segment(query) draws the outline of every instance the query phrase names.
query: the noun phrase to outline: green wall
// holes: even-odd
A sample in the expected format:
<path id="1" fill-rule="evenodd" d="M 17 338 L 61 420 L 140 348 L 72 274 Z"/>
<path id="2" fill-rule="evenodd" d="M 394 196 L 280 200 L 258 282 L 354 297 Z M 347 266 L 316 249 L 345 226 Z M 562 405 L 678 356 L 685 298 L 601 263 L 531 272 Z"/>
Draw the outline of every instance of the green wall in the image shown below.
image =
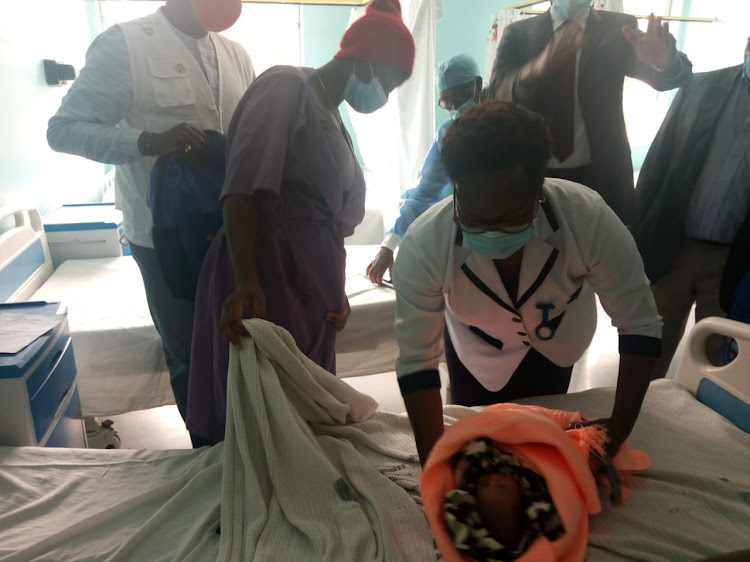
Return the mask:
<path id="1" fill-rule="evenodd" d="M 104 174 L 103 165 L 77 157 L 53 152 L 46 143 L 47 122 L 57 110 L 69 86 L 48 86 L 45 82 L 42 59 L 54 59 L 81 68 L 91 34 L 86 3 L 79 0 L 27 0 L 22 2 L 0 2 L 0 71 L 4 77 L 2 97 L 3 108 L 0 112 L 0 128 L 3 132 L 0 142 L 0 206 L 35 206 L 44 214 L 64 203 L 100 201 Z"/>

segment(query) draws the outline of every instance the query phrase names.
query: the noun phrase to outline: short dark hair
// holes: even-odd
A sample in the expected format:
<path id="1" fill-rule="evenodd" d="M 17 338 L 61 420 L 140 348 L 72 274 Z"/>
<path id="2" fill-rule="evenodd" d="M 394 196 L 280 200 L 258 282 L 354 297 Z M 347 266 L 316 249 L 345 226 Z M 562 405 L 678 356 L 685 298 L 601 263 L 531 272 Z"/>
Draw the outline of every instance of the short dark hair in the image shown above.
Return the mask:
<path id="1" fill-rule="evenodd" d="M 508 169 L 521 164 L 531 178 L 540 178 L 544 176 L 551 153 L 551 138 L 547 127 L 542 117 L 538 114 L 508 102 L 489 100 L 468 109 L 460 115 L 448 129 L 442 142 L 441 155 L 444 166 L 453 181 L 479 173 Z"/>

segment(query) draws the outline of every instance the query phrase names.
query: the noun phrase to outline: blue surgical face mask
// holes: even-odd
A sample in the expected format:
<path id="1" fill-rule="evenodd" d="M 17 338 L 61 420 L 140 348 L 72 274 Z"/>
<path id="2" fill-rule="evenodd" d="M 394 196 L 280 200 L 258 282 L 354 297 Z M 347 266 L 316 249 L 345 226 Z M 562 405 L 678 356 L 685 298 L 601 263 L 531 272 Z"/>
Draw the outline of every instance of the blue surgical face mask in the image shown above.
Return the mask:
<path id="1" fill-rule="evenodd" d="M 591 0 L 553 0 L 552 5 L 555 9 L 557 13 L 562 19 L 567 20 L 580 14 L 591 5 Z"/>
<path id="2" fill-rule="evenodd" d="M 750 52 L 745 52 L 745 58 L 744 63 L 742 71 L 743 77 L 748 85 L 750 85 Z"/>
<path id="3" fill-rule="evenodd" d="M 450 116 L 454 120 L 466 110 L 473 106 L 478 102 L 475 101 L 476 93 L 476 83 L 474 86 L 474 91 L 471 97 L 465 102 L 455 109 L 448 112 Z"/>
<path id="4" fill-rule="evenodd" d="M 526 245 L 533 235 L 533 226 L 519 233 L 507 233 L 499 231 L 489 231 L 477 234 L 473 233 L 463 232 L 463 237 L 471 249 L 481 255 L 490 259 L 505 259 L 511 256 L 521 248 Z"/>
<path id="5" fill-rule="evenodd" d="M 372 113 L 383 107 L 388 102 L 388 96 L 385 92 L 379 80 L 375 75 L 370 64 L 372 75 L 372 80 L 368 83 L 363 82 L 354 72 L 350 75 L 344 91 L 344 98 L 351 107 L 357 112 L 367 114 Z"/>

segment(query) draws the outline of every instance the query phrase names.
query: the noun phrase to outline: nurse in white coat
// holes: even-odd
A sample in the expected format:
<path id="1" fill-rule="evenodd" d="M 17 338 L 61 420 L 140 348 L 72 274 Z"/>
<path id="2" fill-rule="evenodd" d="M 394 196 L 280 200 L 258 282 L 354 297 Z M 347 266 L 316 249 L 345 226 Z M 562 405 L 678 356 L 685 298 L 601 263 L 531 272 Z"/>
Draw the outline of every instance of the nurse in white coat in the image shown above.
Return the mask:
<path id="1" fill-rule="evenodd" d="M 423 464 L 443 429 L 438 365 L 444 340 L 453 403 L 474 406 L 515 400 L 529 396 L 566 393 L 573 367 L 591 342 L 597 323 L 595 292 L 619 332 L 620 373 L 612 416 L 599 422 L 609 429 L 608 453 L 613 455 L 631 431 L 637 417 L 660 349 L 662 326 L 637 248 L 628 230 L 595 191 L 581 185 L 544 176 L 550 153 L 549 135 L 541 116 L 504 102 L 491 101 L 465 111 L 446 132 L 441 155 L 455 188 L 455 196 L 436 205 L 413 224 L 402 241 L 392 276 L 397 295 L 396 333 L 400 349 L 396 371 Z"/>

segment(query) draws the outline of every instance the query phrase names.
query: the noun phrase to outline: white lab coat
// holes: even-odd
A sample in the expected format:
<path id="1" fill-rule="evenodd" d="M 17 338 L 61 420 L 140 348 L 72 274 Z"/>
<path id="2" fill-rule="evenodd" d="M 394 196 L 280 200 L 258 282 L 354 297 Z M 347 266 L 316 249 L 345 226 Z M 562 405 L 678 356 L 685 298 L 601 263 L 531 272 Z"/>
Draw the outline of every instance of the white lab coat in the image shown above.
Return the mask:
<path id="1" fill-rule="evenodd" d="M 620 351 L 654 356 L 659 350 L 662 325 L 634 239 L 620 220 L 595 191 L 565 180 L 547 179 L 543 189 L 546 198 L 533 221 L 533 236 L 525 247 L 519 281 L 519 295 L 515 303 L 509 296 L 492 261 L 470 250 L 453 221 L 452 198 L 436 205 L 411 226 L 402 242 L 392 275 L 397 294 L 396 334 L 400 349 L 396 370 L 403 390 L 431 386 L 440 357 L 443 326 L 447 328 L 459 359 L 488 391 L 498 391 L 504 387 L 530 349 L 535 349 L 559 367 L 568 367 L 578 360 L 591 342 L 597 323 L 595 292 L 620 333 Z"/>

